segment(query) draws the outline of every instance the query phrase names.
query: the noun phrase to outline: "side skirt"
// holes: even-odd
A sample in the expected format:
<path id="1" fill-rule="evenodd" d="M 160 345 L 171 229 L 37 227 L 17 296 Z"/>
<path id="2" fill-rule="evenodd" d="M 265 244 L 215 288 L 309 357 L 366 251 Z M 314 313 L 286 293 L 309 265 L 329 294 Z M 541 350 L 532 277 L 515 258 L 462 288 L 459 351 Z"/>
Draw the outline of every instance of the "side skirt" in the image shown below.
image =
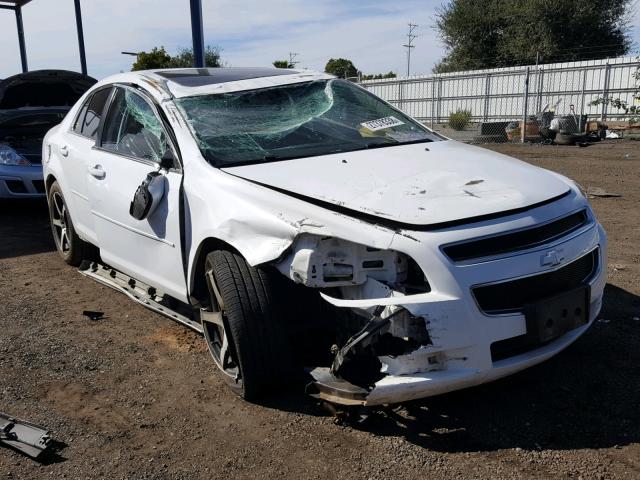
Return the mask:
<path id="1" fill-rule="evenodd" d="M 187 314 L 176 311 L 176 309 L 168 306 L 168 296 L 162 294 L 156 291 L 154 287 L 148 285 L 112 268 L 93 261 L 87 267 L 86 263 L 82 265 L 78 271 L 83 275 L 91 278 L 100 283 L 123 293 L 138 303 L 155 312 L 163 315 L 201 334 L 203 330 L 200 322 L 193 319 Z M 185 303 L 185 311 L 189 308 Z M 173 298 L 173 302 L 177 302 Z"/>

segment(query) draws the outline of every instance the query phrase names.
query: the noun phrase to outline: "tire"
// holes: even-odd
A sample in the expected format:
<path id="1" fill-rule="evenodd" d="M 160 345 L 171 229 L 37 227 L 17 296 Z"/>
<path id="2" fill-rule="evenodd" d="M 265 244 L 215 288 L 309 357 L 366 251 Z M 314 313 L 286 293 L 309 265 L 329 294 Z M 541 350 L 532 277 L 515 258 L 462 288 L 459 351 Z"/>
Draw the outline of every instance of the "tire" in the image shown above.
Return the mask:
<path id="1" fill-rule="evenodd" d="M 561 132 L 556 135 L 556 136 L 554 140 L 557 145 L 575 145 L 578 136 L 574 134 L 570 133 Z"/>
<path id="2" fill-rule="evenodd" d="M 205 275 L 210 294 L 211 306 L 209 314 L 203 312 L 202 321 L 205 338 L 214 361 L 222 373 L 224 379 L 233 392 L 249 401 L 257 400 L 287 379 L 291 368 L 291 357 L 281 304 L 276 295 L 276 284 L 266 270 L 249 266 L 240 255 L 227 251 L 215 251 L 207 255 L 205 265 Z"/>
<path id="3" fill-rule="evenodd" d="M 78 267 L 86 256 L 88 249 L 88 244 L 78 237 L 72 222 L 66 203 L 58 182 L 54 181 L 49 190 L 47 198 L 48 202 L 50 223 L 55 244 L 58 252 L 67 264 Z"/>

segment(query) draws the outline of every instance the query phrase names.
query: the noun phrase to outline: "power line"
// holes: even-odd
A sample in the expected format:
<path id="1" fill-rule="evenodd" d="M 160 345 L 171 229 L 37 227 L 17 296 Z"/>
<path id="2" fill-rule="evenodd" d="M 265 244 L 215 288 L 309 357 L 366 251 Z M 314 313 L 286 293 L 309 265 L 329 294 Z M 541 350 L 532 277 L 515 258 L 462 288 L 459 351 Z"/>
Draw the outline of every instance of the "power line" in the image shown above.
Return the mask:
<path id="1" fill-rule="evenodd" d="M 417 24 L 408 23 L 409 29 L 407 36 L 408 40 L 407 44 L 404 44 L 403 47 L 407 48 L 407 76 L 411 76 L 410 75 L 411 49 L 416 47 L 413 44 L 413 40 L 418 36 L 413 33 L 418 26 Z"/>

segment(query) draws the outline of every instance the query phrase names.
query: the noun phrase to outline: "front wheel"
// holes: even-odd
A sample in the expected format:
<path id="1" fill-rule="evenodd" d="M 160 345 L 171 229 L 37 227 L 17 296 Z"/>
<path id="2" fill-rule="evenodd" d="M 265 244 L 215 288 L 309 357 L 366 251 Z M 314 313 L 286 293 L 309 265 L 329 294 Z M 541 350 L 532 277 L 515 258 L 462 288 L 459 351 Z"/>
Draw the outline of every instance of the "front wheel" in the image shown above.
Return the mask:
<path id="1" fill-rule="evenodd" d="M 202 311 L 202 322 L 205 338 L 214 361 L 222 373 L 225 381 L 235 393 L 247 400 L 253 401 L 284 382 L 291 368 L 291 357 L 280 304 L 276 299 L 276 286 L 268 272 L 260 268 L 251 267 L 240 255 L 226 251 L 215 251 L 207 255 L 205 266 L 206 281 L 209 289 L 211 304 L 209 311 Z"/>
<path id="2" fill-rule="evenodd" d="M 57 181 L 55 181 L 49 189 L 48 200 L 49 212 L 51 228 L 57 250 L 67 264 L 74 266 L 79 266 L 85 255 L 86 243 L 79 238 L 75 231 L 63 194 Z"/>

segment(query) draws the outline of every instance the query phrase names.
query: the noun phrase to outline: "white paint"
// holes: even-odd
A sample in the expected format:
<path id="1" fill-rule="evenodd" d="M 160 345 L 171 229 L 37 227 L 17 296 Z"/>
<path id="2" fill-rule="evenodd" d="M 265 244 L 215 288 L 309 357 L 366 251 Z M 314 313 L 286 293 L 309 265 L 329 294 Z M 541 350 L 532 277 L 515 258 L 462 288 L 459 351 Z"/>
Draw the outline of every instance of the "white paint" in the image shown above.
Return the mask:
<path id="1" fill-rule="evenodd" d="M 223 170 L 238 176 L 328 202 L 360 212 L 415 225 L 426 225 L 469 218 L 528 206 L 565 193 L 571 188 L 560 179 L 552 176 L 546 171 L 523 162 L 485 149 L 451 141 L 441 141 L 350 152 L 277 162 L 228 168 Z"/>
<path id="2" fill-rule="evenodd" d="M 174 131 L 184 168 L 164 173 L 167 182 L 164 200 L 150 218 L 138 222 L 128 215 L 129 204 L 138 185 L 157 167 L 99 150 L 86 141 L 74 145 L 79 162 L 75 164 L 62 157 L 59 148 L 77 139 L 69 131 L 83 98 L 60 123 L 45 136 L 43 149 L 51 148 L 51 159 L 44 167 L 45 178 L 55 175 L 61 186 L 80 237 L 98 245 L 106 262 L 170 295 L 186 301 L 193 287 L 196 261 L 203 241 L 213 238 L 227 243 L 241 253 L 252 266 L 276 261 L 283 274 L 298 273 L 308 279 L 312 256 L 317 255 L 317 242 L 305 244 L 302 238 L 336 238 L 335 246 L 346 248 L 344 256 L 320 249 L 321 256 L 361 260 L 363 253 L 351 245 L 363 245 L 383 250 L 389 260 L 399 253 L 413 259 L 423 270 L 431 286 L 430 293 L 403 295 L 382 282 L 392 283 L 391 271 L 359 277 L 356 286 L 342 287 L 342 298 L 322 296 L 336 306 L 366 312 L 383 305 L 387 314 L 401 306 L 425 321 L 433 345 L 409 355 L 385 360 L 387 376 L 377 383 L 367 400 L 368 404 L 391 403 L 429 396 L 499 378 L 539 362 L 560 351 L 586 330 L 576 329 L 537 351 L 492 364 L 489 347 L 493 342 L 523 334 L 526 330 L 524 315 L 486 316 L 479 311 L 471 294 L 471 286 L 553 271 L 598 247 L 601 265 L 591 284 L 592 320 L 600 309 L 606 277 L 606 234 L 596 221 L 584 197 L 571 180 L 499 154 L 449 141 L 444 141 L 330 155 L 220 170 L 205 162 L 190 131 L 174 105 L 172 94 L 189 94 L 150 72 L 121 74 L 99 83 L 120 82 L 139 86 L 158 102 Z M 585 208 L 589 211 L 590 223 L 568 236 L 531 249 L 455 264 L 448 260 L 439 249 L 444 244 L 538 225 Z M 432 231 L 387 228 L 280 193 L 255 181 L 298 193 L 384 219 L 422 225 L 463 219 L 523 207 L 569 192 L 560 200 L 523 212 Z M 551 250 L 563 252 L 557 266 L 539 260 Z M 89 175 L 86 167 L 100 164 L 106 174 L 101 180 Z M 301 81 L 297 73 L 290 78 L 272 77 L 266 83 Z M 184 236 L 180 235 L 179 208 L 184 208 Z M 87 192 L 88 203 L 70 192 Z M 242 88 L 250 88 L 261 83 L 251 79 Z M 182 250 L 186 252 L 187 273 L 183 269 Z M 184 190 L 184 203 L 180 205 L 180 186 Z M 428 359 L 437 354 L 437 363 Z"/>

